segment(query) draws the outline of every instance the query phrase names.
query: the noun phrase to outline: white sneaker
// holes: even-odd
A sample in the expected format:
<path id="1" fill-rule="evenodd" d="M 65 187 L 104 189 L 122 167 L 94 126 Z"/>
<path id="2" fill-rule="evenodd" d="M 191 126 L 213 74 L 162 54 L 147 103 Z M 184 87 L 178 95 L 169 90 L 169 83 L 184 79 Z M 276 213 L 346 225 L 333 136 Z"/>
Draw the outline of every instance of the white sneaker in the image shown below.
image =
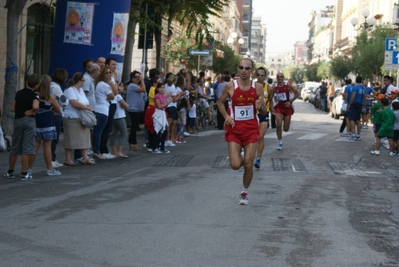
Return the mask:
<path id="1" fill-rule="evenodd" d="M 389 152 L 389 156 L 392 157 L 395 155 L 394 152 Z"/>
<path id="2" fill-rule="evenodd" d="M 115 159 L 116 157 L 116 156 L 109 153 L 103 153 L 102 156 L 104 159 Z"/>
<path id="3" fill-rule="evenodd" d="M 161 154 L 162 153 L 159 149 L 155 149 L 151 151 L 153 152 L 151 153 L 156 154 Z"/>
<path id="4" fill-rule="evenodd" d="M 87 155 L 92 155 L 94 153 L 92 149 L 91 151 L 90 147 L 87 151 Z"/>
<path id="5" fill-rule="evenodd" d="M 283 150 L 283 145 L 281 142 L 278 146 L 277 150 Z"/>
<path id="6" fill-rule="evenodd" d="M 115 159 L 116 157 L 117 156 L 109 153 L 108 154 L 109 159 Z"/>
<path id="7" fill-rule="evenodd" d="M 55 168 L 61 167 L 64 165 L 60 163 L 56 160 L 57 161 L 52 161 L 52 167 Z"/>
<path id="8" fill-rule="evenodd" d="M 379 156 L 380 155 L 380 151 L 376 150 L 372 151 L 369 152 L 373 155 L 375 155 Z"/>
<path id="9" fill-rule="evenodd" d="M 185 130 L 183 133 L 183 136 L 187 137 L 191 135 L 187 132 Z"/>
<path id="10" fill-rule="evenodd" d="M 47 172 L 46 172 L 48 176 L 52 176 L 61 175 L 61 172 L 57 170 L 53 169 L 51 170 L 47 170 Z"/>
<path id="11" fill-rule="evenodd" d="M 248 197 L 248 193 L 246 192 L 241 192 L 240 196 L 239 197 L 239 204 L 242 205 L 248 205 L 249 203 Z"/>
<path id="12" fill-rule="evenodd" d="M 165 146 L 168 147 L 172 147 L 176 146 L 173 142 L 169 141 L 165 141 Z"/>

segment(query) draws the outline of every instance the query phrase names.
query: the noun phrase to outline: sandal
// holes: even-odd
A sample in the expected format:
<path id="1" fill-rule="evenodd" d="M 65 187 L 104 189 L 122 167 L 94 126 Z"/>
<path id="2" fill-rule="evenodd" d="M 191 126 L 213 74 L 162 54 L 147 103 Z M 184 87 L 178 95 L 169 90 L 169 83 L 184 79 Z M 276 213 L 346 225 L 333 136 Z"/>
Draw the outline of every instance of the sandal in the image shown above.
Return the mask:
<path id="1" fill-rule="evenodd" d="M 93 157 L 97 158 L 98 159 L 104 159 L 104 157 L 100 154 L 93 153 L 92 156 Z"/>
<path id="2" fill-rule="evenodd" d="M 74 161 L 68 160 L 70 161 L 64 161 L 64 163 L 63 164 L 67 166 L 77 166 L 77 165 Z"/>
<path id="3" fill-rule="evenodd" d="M 81 164 L 84 165 L 96 165 L 96 162 L 93 161 L 89 159 L 88 160 L 84 160 L 84 162 L 82 159 Z"/>
<path id="4" fill-rule="evenodd" d="M 117 153 L 117 155 L 116 153 L 117 157 L 122 158 L 128 158 L 129 156 L 125 154 L 121 153 Z"/>

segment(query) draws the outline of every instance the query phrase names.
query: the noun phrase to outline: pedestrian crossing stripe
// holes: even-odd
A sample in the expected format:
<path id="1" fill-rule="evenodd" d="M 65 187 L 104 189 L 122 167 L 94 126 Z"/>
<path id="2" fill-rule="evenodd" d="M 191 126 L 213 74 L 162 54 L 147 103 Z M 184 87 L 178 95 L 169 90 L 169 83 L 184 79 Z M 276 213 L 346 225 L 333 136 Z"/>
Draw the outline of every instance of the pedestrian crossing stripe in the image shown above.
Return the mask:
<path id="1" fill-rule="evenodd" d="M 321 138 L 325 136 L 327 136 L 327 134 L 323 134 L 313 133 L 312 134 L 308 134 L 299 138 L 296 139 L 303 140 L 316 140 Z"/>
<path id="2" fill-rule="evenodd" d="M 277 137 L 276 138 L 276 133 L 273 132 L 273 133 L 266 134 L 264 137 L 266 139 L 276 139 Z M 294 134 L 296 132 L 283 132 L 282 135 L 283 137 L 286 136 Z"/>
<path id="3" fill-rule="evenodd" d="M 320 133 L 310 133 L 297 138 L 295 139 L 302 140 L 317 140 L 329 135 L 330 134 Z M 222 138 L 223 136 L 224 138 L 224 131 L 216 130 L 209 130 L 211 131 L 206 131 L 200 132 L 197 134 L 190 135 L 193 137 L 203 137 L 210 136 L 216 134 L 220 134 Z M 276 139 L 276 132 L 272 132 L 267 134 L 263 137 L 266 139 Z M 335 141 L 342 142 L 355 142 L 352 140 L 348 140 L 347 137 L 340 137 L 335 140 Z M 294 132 L 283 132 L 281 136 L 285 137 L 296 133 Z"/>

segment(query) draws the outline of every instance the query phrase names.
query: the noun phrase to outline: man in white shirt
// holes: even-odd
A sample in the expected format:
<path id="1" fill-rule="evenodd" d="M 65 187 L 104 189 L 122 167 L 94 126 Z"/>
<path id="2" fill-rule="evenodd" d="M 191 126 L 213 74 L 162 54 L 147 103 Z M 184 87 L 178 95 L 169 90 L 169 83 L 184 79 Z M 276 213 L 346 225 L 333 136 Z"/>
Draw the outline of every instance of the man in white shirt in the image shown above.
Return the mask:
<path id="1" fill-rule="evenodd" d="M 394 85 L 392 84 L 393 80 L 393 78 L 391 76 L 387 75 L 385 76 L 384 77 L 384 85 L 385 85 L 383 89 L 383 90 L 386 89 L 385 94 L 388 97 L 391 93 L 392 90 L 395 89 Z"/>

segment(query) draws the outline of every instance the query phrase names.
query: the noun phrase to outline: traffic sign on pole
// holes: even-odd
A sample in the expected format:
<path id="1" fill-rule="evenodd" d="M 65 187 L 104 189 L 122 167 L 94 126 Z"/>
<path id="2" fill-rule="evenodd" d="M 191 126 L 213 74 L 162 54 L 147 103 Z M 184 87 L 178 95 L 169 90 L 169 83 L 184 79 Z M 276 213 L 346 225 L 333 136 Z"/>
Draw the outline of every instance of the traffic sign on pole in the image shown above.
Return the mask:
<path id="1" fill-rule="evenodd" d="M 398 59 L 399 55 L 399 51 L 393 51 L 392 56 L 392 64 L 397 65 L 399 64 L 399 60 Z"/>
<path id="2" fill-rule="evenodd" d="M 393 37 L 388 37 L 390 38 L 386 38 L 385 42 L 384 67 L 387 70 L 397 70 L 399 66 L 399 54 L 398 39 Z"/>
<path id="3" fill-rule="evenodd" d="M 398 43 L 397 45 L 398 39 L 396 38 L 388 37 L 390 38 L 386 38 L 385 45 L 385 50 L 387 51 L 391 51 L 398 50 Z"/>
<path id="4" fill-rule="evenodd" d="M 192 56 L 208 56 L 210 55 L 210 51 L 208 50 L 189 50 L 189 55 Z"/>

